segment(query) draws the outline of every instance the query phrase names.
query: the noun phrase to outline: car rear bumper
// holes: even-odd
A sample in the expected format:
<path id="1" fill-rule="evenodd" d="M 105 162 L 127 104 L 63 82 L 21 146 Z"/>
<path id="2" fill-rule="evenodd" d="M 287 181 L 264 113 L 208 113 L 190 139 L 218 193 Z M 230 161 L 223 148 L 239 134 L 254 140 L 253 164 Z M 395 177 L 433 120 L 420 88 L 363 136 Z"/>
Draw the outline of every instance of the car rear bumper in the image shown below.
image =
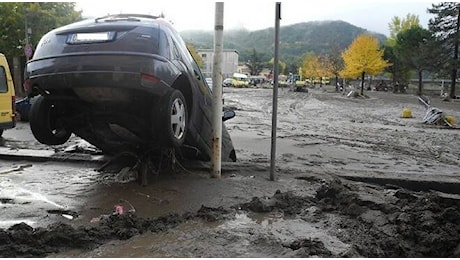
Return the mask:
<path id="1" fill-rule="evenodd" d="M 155 55 L 132 53 L 106 52 L 99 53 L 89 53 L 61 55 L 28 61 L 27 66 L 27 77 L 30 81 L 31 89 L 35 89 L 42 93 L 51 93 L 68 89 L 82 89 L 87 88 L 93 90 L 97 88 L 105 89 L 126 89 L 147 91 L 158 95 L 164 93 L 167 89 L 174 81 L 180 73 L 178 69 L 162 57 Z"/>

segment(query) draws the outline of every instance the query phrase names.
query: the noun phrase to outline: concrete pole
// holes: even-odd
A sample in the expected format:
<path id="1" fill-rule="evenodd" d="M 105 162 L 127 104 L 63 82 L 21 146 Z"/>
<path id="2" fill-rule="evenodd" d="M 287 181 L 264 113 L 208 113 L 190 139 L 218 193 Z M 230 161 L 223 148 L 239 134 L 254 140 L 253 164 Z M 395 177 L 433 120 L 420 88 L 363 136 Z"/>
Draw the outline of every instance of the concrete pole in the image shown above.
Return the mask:
<path id="1" fill-rule="evenodd" d="M 273 99 L 272 125 L 271 148 L 270 174 L 270 180 L 275 182 L 275 172 L 276 150 L 276 142 L 277 120 L 277 111 L 278 89 L 278 85 L 279 63 L 279 36 L 281 13 L 281 3 L 277 1 L 276 5 L 275 22 L 275 37 L 274 42 L 275 40 L 274 61 L 274 76 Z"/>
<path id="2" fill-rule="evenodd" d="M 212 163 L 213 167 L 212 176 L 214 178 L 221 178 L 221 157 L 222 135 L 222 70 L 223 42 L 223 29 L 224 7 L 224 2 L 216 2 L 215 9 L 215 25 L 214 48 L 213 69 L 212 73 L 213 85 L 213 133 L 212 148 L 213 146 L 212 155 Z"/>

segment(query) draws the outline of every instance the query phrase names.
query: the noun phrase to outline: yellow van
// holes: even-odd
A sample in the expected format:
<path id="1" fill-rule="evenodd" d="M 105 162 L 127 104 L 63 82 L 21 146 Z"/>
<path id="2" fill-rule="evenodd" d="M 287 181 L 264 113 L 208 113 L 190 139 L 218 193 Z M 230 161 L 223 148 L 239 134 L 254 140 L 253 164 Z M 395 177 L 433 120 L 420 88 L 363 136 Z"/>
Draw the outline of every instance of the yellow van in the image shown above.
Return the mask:
<path id="1" fill-rule="evenodd" d="M 0 137 L 3 133 L 3 130 L 6 129 L 14 128 L 16 124 L 15 113 L 15 93 L 13 81 L 7 61 L 6 57 L 0 52 Z"/>
<path id="2" fill-rule="evenodd" d="M 232 79 L 232 83 L 233 87 L 238 88 L 245 88 L 249 86 L 249 83 L 248 76 L 244 74 L 238 73 L 234 73 Z"/>

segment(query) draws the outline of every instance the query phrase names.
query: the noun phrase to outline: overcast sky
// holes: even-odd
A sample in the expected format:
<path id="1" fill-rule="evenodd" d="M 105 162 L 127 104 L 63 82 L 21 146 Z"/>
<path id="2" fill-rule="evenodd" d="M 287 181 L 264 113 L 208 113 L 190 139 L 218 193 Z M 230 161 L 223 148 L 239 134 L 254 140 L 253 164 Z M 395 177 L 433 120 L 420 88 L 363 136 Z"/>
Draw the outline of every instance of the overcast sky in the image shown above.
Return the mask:
<path id="1" fill-rule="evenodd" d="M 320 1 L 304 0 L 287 0 L 281 2 L 282 19 L 280 23 L 283 26 L 302 22 L 328 20 L 342 20 L 352 24 L 372 31 L 389 35 L 388 24 L 394 16 L 404 17 L 409 13 L 419 16 L 421 25 L 426 28 L 429 20 L 432 16 L 426 12 L 433 2 L 427 1 L 412 1 L 404 0 L 400 1 L 350 0 L 324 0 Z M 164 14 L 174 25 L 176 29 L 180 31 L 193 29 L 202 30 L 213 30 L 215 15 L 215 2 L 207 0 L 180 0 L 144 1 L 140 0 L 108 1 L 94 1 L 77 1 L 77 9 L 82 10 L 84 17 L 96 17 L 108 14 L 125 13 L 139 13 L 155 15 Z M 263 29 L 274 26 L 275 2 L 258 0 L 248 0 L 244 1 L 232 1 L 224 2 L 224 29 L 244 28 L 251 30 Z"/>

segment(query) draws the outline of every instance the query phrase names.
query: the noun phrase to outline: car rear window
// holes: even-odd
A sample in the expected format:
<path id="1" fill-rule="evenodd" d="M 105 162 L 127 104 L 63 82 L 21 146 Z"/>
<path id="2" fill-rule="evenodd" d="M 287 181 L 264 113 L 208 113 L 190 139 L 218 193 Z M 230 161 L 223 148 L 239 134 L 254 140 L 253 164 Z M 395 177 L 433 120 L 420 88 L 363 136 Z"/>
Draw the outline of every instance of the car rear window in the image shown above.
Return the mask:
<path id="1" fill-rule="evenodd" d="M 78 30 L 80 31 L 67 32 L 66 42 L 70 48 L 66 50 L 76 52 L 83 50 L 88 51 L 112 51 L 133 52 L 137 52 L 153 54 L 159 54 L 159 29 L 156 27 L 149 27 L 139 26 L 132 28 L 110 26 L 100 26 L 99 28 L 88 31 Z"/>
<path id="2" fill-rule="evenodd" d="M 2 66 L 0 66 L 0 93 L 6 93 L 8 90 L 6 74 L 5 68 Z"/>

